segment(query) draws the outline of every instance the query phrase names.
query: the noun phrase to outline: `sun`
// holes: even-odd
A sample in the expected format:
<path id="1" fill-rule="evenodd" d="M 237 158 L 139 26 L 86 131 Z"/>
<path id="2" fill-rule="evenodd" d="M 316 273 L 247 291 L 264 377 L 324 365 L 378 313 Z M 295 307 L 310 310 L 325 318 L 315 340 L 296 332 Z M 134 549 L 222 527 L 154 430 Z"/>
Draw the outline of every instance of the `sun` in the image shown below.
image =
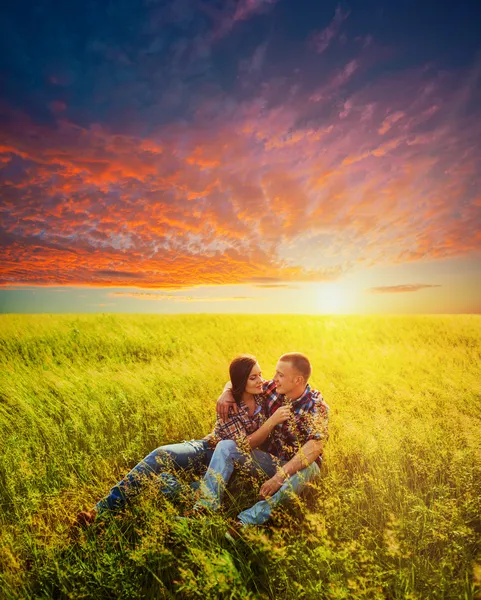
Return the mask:
<path id="1" fill-rule="evenodd" d="M 346 290 L 339 283 L 325 283 L 318 286 L 316 291 L 317 299 L 317 304 L 319 312 L 327 314 L 340 314 L 349 312 L 350 299 Z"/>

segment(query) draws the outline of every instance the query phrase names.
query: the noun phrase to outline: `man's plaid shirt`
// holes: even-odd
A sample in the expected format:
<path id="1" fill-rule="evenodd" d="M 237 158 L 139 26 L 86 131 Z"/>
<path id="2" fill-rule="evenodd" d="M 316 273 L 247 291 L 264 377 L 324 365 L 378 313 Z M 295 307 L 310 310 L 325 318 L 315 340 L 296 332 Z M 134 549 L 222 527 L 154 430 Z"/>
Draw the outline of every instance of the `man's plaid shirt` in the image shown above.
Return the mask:
<path id="1" fill-rule="evenodd" d="M 243 439 L 258 429 L 265 422 L 264 403 L 264 395 L 254 395 L 256 405 L 253 416 L 249 416 L 248 408 L 242 401 L 239 405 L 238 415 L 234 414 L 231 406 L 229 409 L 228 419 L 224 422 L 217 416 L 215 427 L 213 432 L 204 438 L 212 448 L 221 440 L 228 439 L 235 440 L 238 444 L 242 443 Z"/>
<path id="2" fill-rule="evenodd" d="M 312 390 L 309 384 L 300 398 L 293 401 L 282 394 L 277 393 L 275 381 L 265 381 L 263 385 L 264 397 L 264 410 L 266 417 L 270 417 L 280 406 L 287 405 L 292 407 L 292 416 L 285 422 L 276 426 L 271 434 L 261 448 L 284 461 L 290 460 L 308 440 L 328 440 L 328 415 L 329 407 L 324 401 L 320 391 Z"/>

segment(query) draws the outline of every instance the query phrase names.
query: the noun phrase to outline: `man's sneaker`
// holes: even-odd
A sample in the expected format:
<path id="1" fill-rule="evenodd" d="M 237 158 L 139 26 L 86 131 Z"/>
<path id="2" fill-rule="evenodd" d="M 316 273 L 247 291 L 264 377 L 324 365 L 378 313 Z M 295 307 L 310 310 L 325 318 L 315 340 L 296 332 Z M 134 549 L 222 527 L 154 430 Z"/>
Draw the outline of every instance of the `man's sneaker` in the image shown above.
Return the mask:
<path id="1" fill-rule="evenodd" d="M 92 524 L 95 520 L 97 515 L 97 510 L 93 509 L 89 511 L 82 511 L 78 513 L 74 523 L 75 527 L 85 528 Z"/>

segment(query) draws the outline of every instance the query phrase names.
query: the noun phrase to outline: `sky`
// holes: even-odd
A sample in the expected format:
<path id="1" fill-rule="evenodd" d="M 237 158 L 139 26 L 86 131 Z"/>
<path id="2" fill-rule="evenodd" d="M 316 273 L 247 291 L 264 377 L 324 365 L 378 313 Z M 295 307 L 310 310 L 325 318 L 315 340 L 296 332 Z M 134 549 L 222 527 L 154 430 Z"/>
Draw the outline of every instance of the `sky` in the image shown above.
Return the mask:
<path id="1" fill-rule="evenodd" d="M 353 0 L 339 3 L 325 0 L 89 0 L 18 2 L 6 1 L 0 9 L 0 312 L 309 313 L 481 313 L 481 3 L 474 1 Z"/>

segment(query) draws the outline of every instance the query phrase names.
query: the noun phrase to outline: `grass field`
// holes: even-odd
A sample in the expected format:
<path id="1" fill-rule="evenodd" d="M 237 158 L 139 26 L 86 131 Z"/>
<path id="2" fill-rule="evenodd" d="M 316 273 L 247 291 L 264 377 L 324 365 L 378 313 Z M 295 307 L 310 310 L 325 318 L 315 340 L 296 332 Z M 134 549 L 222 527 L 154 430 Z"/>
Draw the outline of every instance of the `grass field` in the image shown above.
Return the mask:
<path id="1" fill-rule="evenodd" d="M 0 596 L 4 598 L 207 598 L 344 599 L 359 598 L 415 599 L 419 598 L 468 599 L 481 597 L 481 316 L 417 317 L 83 316 L 4 316 L 0 318 Z M 101 498 L 115 481 L 155 447 L 170 442 L 203 437 L 213 426 L 215 401 L 225 383 L 229 361 L 239 352 L 255 352 L 267 378 L 272 374 L 278 355 L 293 349 L 307 353 L 313 362 L 312 385 L 321 390 L 330 407 L 330 434 L 320 480 L 302 502 L 277 514 L 269 527 L 251 530 L 233 545 L 224 538 L 226 519 L 251 500 L 254 489 L 233 488 L 224 512 L 212 521 L 180 522 L 173 519 L 191 500 L 187 491 L 177 504 L 166 501 L 151 484 L 122 513 L 105 518 L 86 532 L 75 535 L 70 525 L 77 512 Z"/>

